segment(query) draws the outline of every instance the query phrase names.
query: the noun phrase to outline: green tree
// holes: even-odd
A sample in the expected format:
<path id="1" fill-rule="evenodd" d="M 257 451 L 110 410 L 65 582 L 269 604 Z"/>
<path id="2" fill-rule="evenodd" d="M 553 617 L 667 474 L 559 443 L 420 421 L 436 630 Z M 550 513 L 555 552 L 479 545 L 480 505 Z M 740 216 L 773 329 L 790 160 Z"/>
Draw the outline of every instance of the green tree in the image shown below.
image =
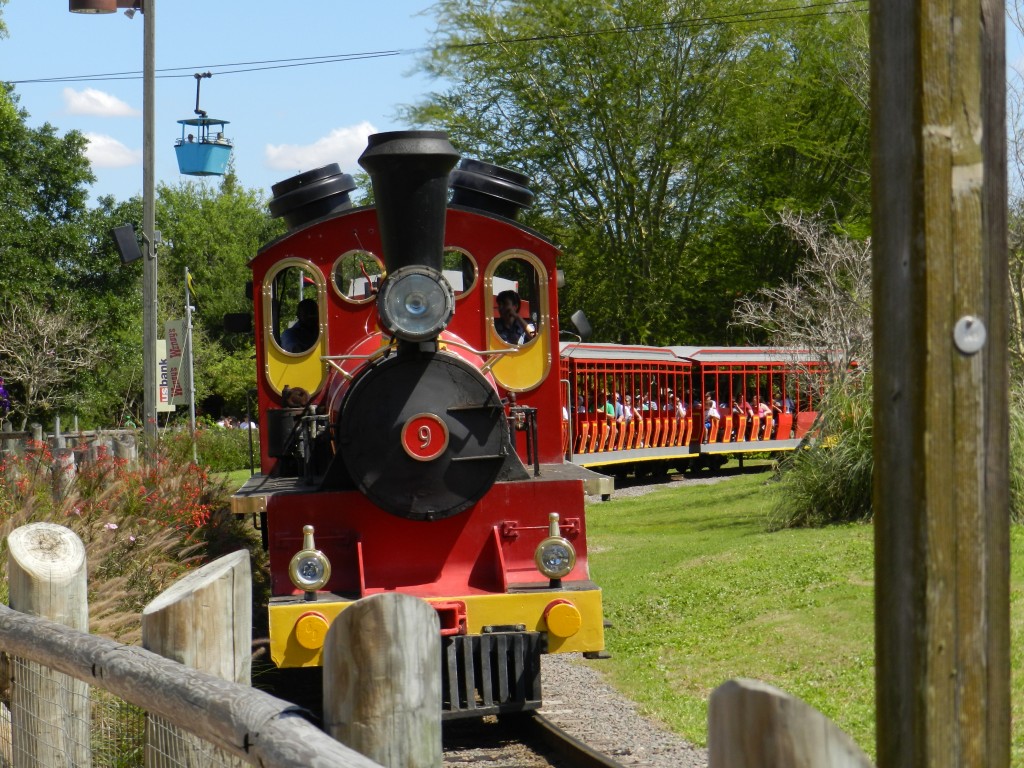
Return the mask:
<path id="1" fill-rule="evenodd" d="M 75 130 L 61 137 L 49 122 L 38 128 L 27 127 L 28 113 L 18 106 L 18 98 L 10 84 L 0 84 L 0 264 L 0 295 L 15 296 L 45 302 L 63 295 L 75 286 L 65 277 L 66 269 L 85 248 L 86 234 L 83 224 L 87 200 L 87 186 L 94 178 L 84 152 L 86 139 Z"/>
<path id="2" fill-rule="evenodd" d="M 756 240 L 770 228 L 752 215 L 791 196 L 815 212 L 841 190 L 856 196 L 846 176 L 866 167 L 867 114 L 852 93 L 837 89 L 824 62 L 854 61 L 867 42 L 833 17 L 789 14 L 788 21 L 766 21 L 729 0 L 512 1 L 497 4 L 488 0 L 442 0 L 434 6 L 438 17 L 437 47 L 423 68 L 454 83 L 448 91 L 406 111 L 414 123 L 445 126 L 463 152 L 526 170 L 540 194 L 537 209 L 527 218 L 565 247 L 568 285 L 561 302 L 566 311 L 584 307 L 599 338 L 634 342 L 675 343 L 724 336 L 733 298 L 792 271 L 794 256 L 779 260 L 773 244 Z M 855 138 L 828 150 L 843 130 Z M 830 152 L 837 154 L 829 170 L 818 167 Z M 806 178 L 809 167 L 815 171 L 816 185 Z M 828 116 L 816 113 L 827 104 Z"/>
<path id="3" fill-rule="evenodd" d="M 84 152 L 86 141 L 80 133 L 72 131 L 61 137 L 49 122 L 38 128 L 27 127 L 28 113 L 20 107 L 13 86 L 3 83 L 0 87 L 0 266 L 0 295 L 14 308 L 64 307 L 73 296 L 74 314 L 79 317 L 95 317 L 100 325 L 108 315 L 93 303 L 97 281 L 92 258 L 94 243 L 90 237 L 87 204 L 87 185 L 94 179 Z M 0 365 L 9 371 L 8 385 L 17 399 L 32 409 L 31 417 L 41 417 L 47 409 L 61 403 L 78 405 L 93 366 L 101 363 L 105 354 L 97 332 L 92 328 L 90 354 L 84 364 L 64 368 L 60 378 L 61 391 L 51 389 L 41 396 L 35 373 L 24 379 L 17 371 L 26 369 L 16 360 L 9 359 L 13 351 L 0 352 Z M 0 336 L 11 336 L 25 321 L 25 311 L 11 312 L 0 323 Z"/>
<path id="4" fill-rule="evenodd" d="M 141 423 L 143 382 L 142 367 L 142 260 L 123 265 L 111 234 L 112 228 L 128 224 L 141 228 L 142 202 L 140 196 L 121 203 L 111 196 L 102 196 L 86 216 L 85 226 L 89 234 L 86 245 L 65 268 L 66 277 L 75 288 L 75 301 L 90 318 L 98 350 L 94 365 L 80 373 L 74 383 L 78 395 L 73 410 L 81 419 L 84 427 L 121 425 L 130 417 L 136 424 Z"/>
<path id="5" fill-rule="evenodd" d="M 214 187 L 191 181 L 159 186 L 158 223 L 164 241 L 160 249 L 161 295 L 176 318 L 184 312 L 184 269 L 188 268 L 193 278 L 196 323 L 202 326 L 208 338 L 230 350 L 246 344 L 246 340 L 223 330 L 223 317 L 226 313 L 251 311 L 251 302 L 246 296 L 246 283 L 252 279 L 248 264 L 262 246 L 285 231 L 284 222 L 270 218 L 261 192 L 241 188 L 232 170 L 224 176 L 219 186 Z"/>
<path id="6" fill-rule="evenodd" d="M 779 22 L 764 21 L 763 34 L 751 34 L 736 72 L 736 90 L 723 119 L 734 128 L 728 177 L 720 210 L 698 247 L 706 254 L 697 259 L 708 271 L 697 275 L 705 288 L 697 317 L 704 317 L 704 327 L 694 333 L 710 341 L 722 341 L 721 330 L 734 298 L 792 279 L 806 253 L 776 221 L 788 212 L 813 216 L 825 211 L 843 237 L 863 240 L 870 232 L 869 52 L 866 13 L 843 13 L 795 19 L 791 13 Z M 727 337 L 731 343 L 764 342 L 766 335 L 743 338 Z"/>
<path id="7" fill-rule="evenodd" d="M 262 246 L 284 232 L 284 222 L 269 218 L 261 192 L 241 188 L 232 169 L 216 188 L 190 181 L 159 187 L 158 224 L 164 241 L 160 250 L 161 299 L 164 316 L 179 318 L 184 315 L 184 276 L 186 266 L 193 278 L 192 291 L 196 392 L 197 402 L 208 400 L 217 407 L 240 413 L 244 407 L 246 391 L 255 385 L 254 347 L 251 334 L 236 334 L 225 331 L 223 321 L 224 314 L 252 312 L 252 303 L 246 294 L 246 284 L 252 279 L 248 264 Z"/>

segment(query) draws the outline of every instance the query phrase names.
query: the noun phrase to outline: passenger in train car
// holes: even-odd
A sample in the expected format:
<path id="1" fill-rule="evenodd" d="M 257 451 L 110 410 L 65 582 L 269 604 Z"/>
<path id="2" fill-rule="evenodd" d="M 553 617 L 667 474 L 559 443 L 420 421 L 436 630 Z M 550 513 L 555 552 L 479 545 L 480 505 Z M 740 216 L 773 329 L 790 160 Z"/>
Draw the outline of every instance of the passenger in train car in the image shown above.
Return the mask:
<path id="1" fill-rule="evenodd" d="M 297 307 L 297 318 L 295 322 L 281 333 L 280 343 L 283 350 L 293 353 L 302 353 L 313 347 L 319 336 L 319 311 L 317 301 L 311 298 L 301 300 Z"/>
<path id="2" fill-rule="evenodd" d="M 628 424 L 637 418 L 633 407 L 633 400 L 631 395 L 627 394 L 624 396 L 623 411 L 623 421 Z"/>
<path id="3" fill-rule="evenodd" d="M 708 443 L 710 435 L 714 433 L 717 429 L 720 421 L 720 412 L 710 392 L 705 397 L 704 405 L 705 433 L 702 440 L 703 443 Z"/>
<path id="4" fill-rule="evenodd" d="M 761 397 L 759 393 L 755 393 L 753 406 L 755 414 L 759 420 L 758 435 L 759 439 L 767 439 L 768 436 L 764 435 L 764 429 L 767 424 L 767 417 L 772 414 L 772 410 L 768 405 Z"/>
<path id="5" fill-rule="evenodd" d="M 524 320 L 519 313 L 521 305 L 521 301 L 517 292 L 512 290 L 506 290 L 498 293 L 497 300 L 499 315 L 494 321 L 496 331 L 499 337 L 508 344 L 517 345 L 523 344 L 532 339 L 535 334 L 533 327 Z"/>
<path id="6" fill-rule="evenodd" d="M 732 415 L 730 440 L 734 442 L 738 439 L 737 435 L 737 431 L 739 423 L 739 417 L 743 412 L 742 408 L 736 399 L 732 399 L 730 408 Z"/>
<path id="7" fill-rule="evenodd" d="M 778 388 L 775 388 L 773 392 L 773 397 L 771 405 L 771 409 L 773 417 L 772 430 L 770 438 L 775 440 L 780 421 L 780 418 L 783 412 L 783 404 L 780 398 Z"/>

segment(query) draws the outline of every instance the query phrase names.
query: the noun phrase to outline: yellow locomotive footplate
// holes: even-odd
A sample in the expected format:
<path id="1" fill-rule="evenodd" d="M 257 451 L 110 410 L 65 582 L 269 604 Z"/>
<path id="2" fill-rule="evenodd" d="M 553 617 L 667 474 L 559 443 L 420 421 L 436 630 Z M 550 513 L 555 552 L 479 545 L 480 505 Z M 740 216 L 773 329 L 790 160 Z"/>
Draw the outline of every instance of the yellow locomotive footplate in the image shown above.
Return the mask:
<path id="1" fill-rule="evenodd" d="M 553 589 L 526 589 L 505 594 L 486 594 L 426 599 L 438 611 L 442 636 L 478 635 L 500 631 L 541 632 L 547 635 L 547 651 L 551 653 L 600 651 L 604 649 L 604 633 L 601 590 L 591 582 L 573 588 Z M 356 601 L 320 592 L 316 601 L 305 601 L 302 595 L 272 598 L 269 606 L 270 650 L 273 662 L 280 667 L 313 667 L 322 665 L 322 650 L 330 624 L 339 613 Z"/>

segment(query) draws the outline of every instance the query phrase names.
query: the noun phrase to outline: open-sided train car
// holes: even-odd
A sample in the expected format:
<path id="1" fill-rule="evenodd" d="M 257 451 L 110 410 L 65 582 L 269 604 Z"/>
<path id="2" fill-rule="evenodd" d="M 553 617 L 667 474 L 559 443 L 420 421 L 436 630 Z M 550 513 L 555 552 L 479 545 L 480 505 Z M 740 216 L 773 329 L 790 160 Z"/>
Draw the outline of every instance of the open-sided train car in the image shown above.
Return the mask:
<path id="1" fill-rule="evenodd" d="M 826 367 L 820 358 L 806 350 L 780 348 L 672 346 L 661 347 L 565 342 L 561 343 L 561 378 L 566 420 L 563 443 L 569 461 L 580 466 L 614 472 L 680 470 L 693 466 L 722 466 L 728 457 L 796 449 L 816 420 Z"/>
<path id="2" fill-rule="evenodd" d="M 447 206 L 449 174 L 458 158 L 443 133 L 403 132 L 372 136 L 360 162 L 372 176 L 375 206 L 355 208 L 348 201 L 353 179 L 328 167 L 276 184 L 270 211 L 284 215 L 292 229 L 253 258 L 261 471 L 234 496 L 234 511 L 258 516 L 269 553 L 272 595 L 269 607 L 270 655 L 283 668 L 319 666 L 329 623 L 354 600 L 391 590 L 423 598 L 436 608 L 441 626 L 445 717 L 514 711 L 540 706 L 540 653 L 603 651 L 602 594 L 589 575 L 583 487 L 593 474 L 563 459 L 558 371 L 557 247 L 513 218 L 532 196 L 521 174 L 469 160 L 450 176 L 454 194 Z M 517 290 L 532 339 L 510 346 L 495 331 L 496 295 L 510 288 Z"/>

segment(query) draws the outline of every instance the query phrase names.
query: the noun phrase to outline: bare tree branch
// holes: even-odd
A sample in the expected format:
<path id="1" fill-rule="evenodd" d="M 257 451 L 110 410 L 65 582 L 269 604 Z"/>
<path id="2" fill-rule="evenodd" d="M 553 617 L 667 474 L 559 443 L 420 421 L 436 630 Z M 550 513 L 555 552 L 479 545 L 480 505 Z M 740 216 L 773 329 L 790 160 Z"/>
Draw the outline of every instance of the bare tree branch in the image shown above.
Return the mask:
<path id="1" fill-rule="evenodd" d="M 18 300 L 5 300 L 0 305 L 0 374 L 21 393 L 21 398 L 12 403 L 12 411 L 21 415 L 23 426 L 31 416 L 53 411 L 68 402 L 70 395 L 67 387 L 78 371 L 96 366 L 98 348 L 92 337 L 92 328 L 76 316 L 69 299 L 64 305 L 50 307 Z"/>
<path id="2" fill-rule="evenodd" d="M 793 281 L 779 286 L 762 289 L 752 296 L 740 299 L 734 307 L 732 325 L 756 329 L 766 334 L 775 345 L 810 349 L 822 360 L 829 363 L 836 378 L 843 379 L 853 363 L 863 370 L 871 367 L 871 240 L 859 241 L 837 235 L 821 215 L 810 216 L 787 211 L 781 214 L 778 222 L 805 251 L 806 256 L 797 269 Z"/>

